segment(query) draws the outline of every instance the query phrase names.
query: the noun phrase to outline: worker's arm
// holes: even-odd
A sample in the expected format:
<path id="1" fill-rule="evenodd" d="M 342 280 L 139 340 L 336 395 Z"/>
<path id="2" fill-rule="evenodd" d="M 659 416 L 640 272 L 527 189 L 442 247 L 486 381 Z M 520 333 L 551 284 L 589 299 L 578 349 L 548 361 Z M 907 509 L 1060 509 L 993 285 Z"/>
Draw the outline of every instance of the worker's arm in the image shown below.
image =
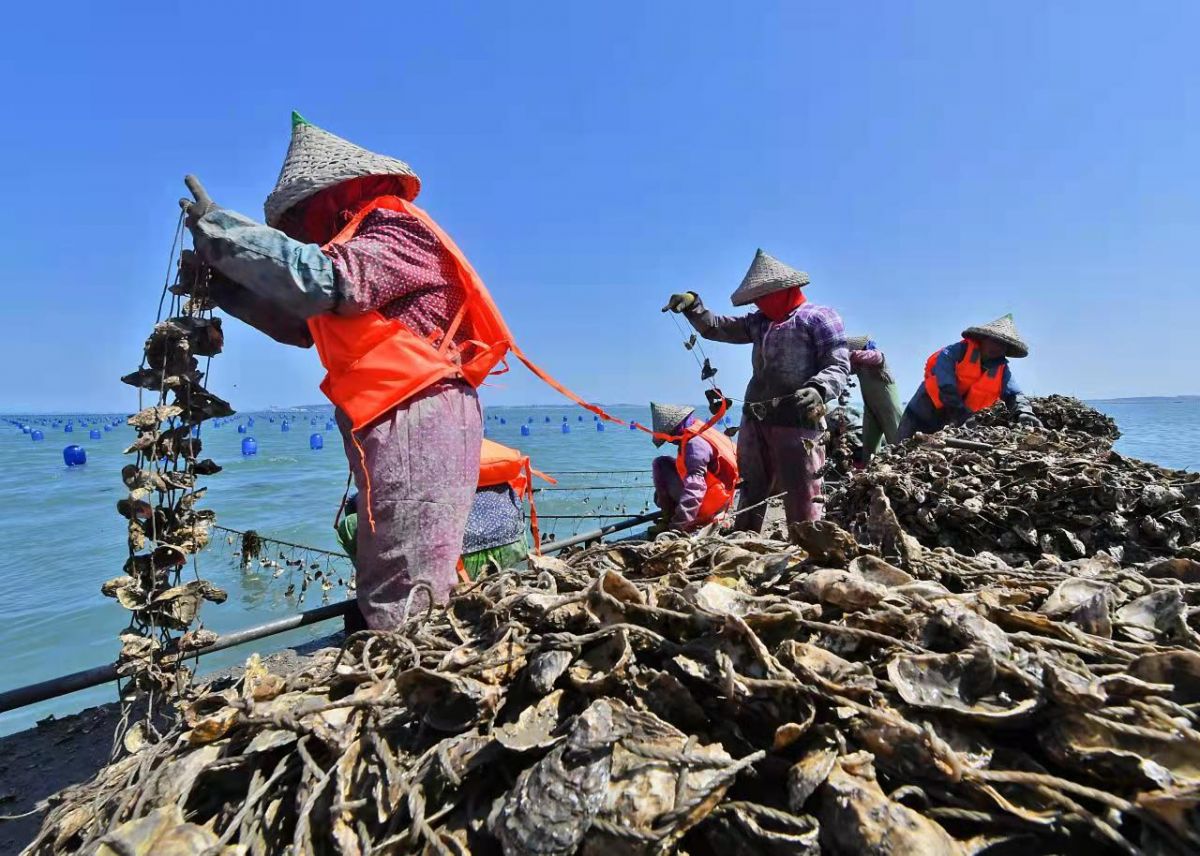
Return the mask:
<path id="1" fill-rule="evenodd" d="M 680 497 L 670 522 L 673 528 L 686 532 L 693 527 L 707 491 L 706 473 L 712 456 L 712 450 L 707 442 L 694 441 L 688 443 L 685 452 L 685 464 L 686 474 L 682 482 Z"/>
<path id="2" fill-rule="evenodd" d="M 208 292 L 221 310 L 266 334 L 279 343 L 305 348 L 312 347 L 313 340 L 306 322 L 279 309 L 273 304 L 217 273 L 211 278 Z"/>
<path id="3" fill-rule="evenodd" d="M 1005 364 L 1002 382 L 1002 399 L 1011 412 L 1015 414 L 1019 423 L 1027 426 L 1041 428 L 1042 424 L 1034 413 L 1030 400 L 1022 391 L 1013 377 L 1009 366 Z"/>
<path id="4" fill-rule="evenodd" d="M 749 321 L 752 316 L 723 316 L 717 315 L 706 308 L 698 295 L 695 300 L 683 313 L 691 325 L 703 338 L 715 341 L 736 344 L 747 344 L 753 342 L 753 334 Z"/>
<path id="5" fill-rule="evenodd" d="M 334 309 L 340 301 L 333 263 L 317 244 L 308 244 L 292 239 L 282 232 L 227 209 L 214 208 L 196 221 L 192 229 L 196 253 L 204 261 L 269 305 L 297 319 L 305 319 Z"/>
<path id="6" fill-rule="evenodd" d="M 956 367 L 965 354 L 965 345 L 961 341 L 940 350 L 934 365 L 933 374 L 937 383 L 943 408 L 947 414 L 957 421 L 962 421 L 969 415 L 961 395 L 958 390 Z"/>
<path id="7" fill-rule="evenodd" d="M 804 386 L 816 388 L 826 402 L 836 399 L 846 387 L 849 380 L 850 362 L 843 322 L 837 312 L 827 307 L 816 307 L 804 316 L 809 328 L 814 351 L 816 372 Z"/>

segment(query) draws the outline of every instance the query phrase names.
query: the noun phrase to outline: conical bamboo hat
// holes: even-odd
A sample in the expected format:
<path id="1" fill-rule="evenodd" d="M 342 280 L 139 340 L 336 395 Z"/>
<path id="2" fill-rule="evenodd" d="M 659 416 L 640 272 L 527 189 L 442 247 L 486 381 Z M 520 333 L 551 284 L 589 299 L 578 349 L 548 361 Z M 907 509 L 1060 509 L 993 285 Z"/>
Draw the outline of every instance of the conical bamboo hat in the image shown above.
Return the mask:
<path id="1" fill-rule="evenodd" d="M 662 404 L 652 402 L 650 406 L 652 421 L 652 428 L 655 433 L 664 434 L 674 434 L 681 423 L 695 412 L 695 408 L 682 405 Z M 654 437 L 653 443 L 657 446 L 663 445 L 665 441 Z"/>
<path id="2" fill-rule="evenodd" d="M 962 332 L 963 338 L 974 337 L 984 337 L 993 339 L 1001 342 L 1008 346 L 1008 356 L 1015 358 L 1027 357 L 1029 352 L 1027 344 L 1016 329 L 1012 314 L 1009 313 L 984 325 L 974 326 L 968 328 Z"/>
<path id="3" fill-rule="evenodd" d="M 760 248 L 743 280 L 731 297 L 731 301 L 734 306 L 747 305 L 762 297 L 774 292 L 793 287 L 803 287 L 809 283 L 809 275 L 783 263 L 766 253 Z"/>
<path id="4" fill-rule="evenodd" d="M 420 180 L 407 163 L 371 152 L 310 123 L 297 113 L 293 111 L 291 141 L 276 185 L 267 198 L 264 207 L 267 225 L 277 226 L 285 213 L 296 204 L 327 188 L 348 180 L 365 176 L 388 175 L 400 178 L 403 186 L 402 195 L 411 202 L 420 192 Z"/>

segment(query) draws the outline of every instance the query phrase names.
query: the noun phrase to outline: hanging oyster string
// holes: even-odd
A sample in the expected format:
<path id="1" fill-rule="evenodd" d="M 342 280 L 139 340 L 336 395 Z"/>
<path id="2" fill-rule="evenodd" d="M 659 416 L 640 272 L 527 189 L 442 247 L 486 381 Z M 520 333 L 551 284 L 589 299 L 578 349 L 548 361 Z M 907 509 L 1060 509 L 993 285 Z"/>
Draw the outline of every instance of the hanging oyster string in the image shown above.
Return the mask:
<path id="1" fill-rule="evenodd" d="M 200 427 L 205 420 L 233 415 L 231 406 L 205 388 L 211 359 L 224 347 L 221 322 L 208 295 L 208 271 L 183 253 L 176 268 L 175 259 L 182 232 L 182 220 L 171 248 L 173 275 L 164 286 L 154 327 L 145 343 L 140 367 L 121 381 L 138 388 L 139 411 L 127 419 L 136 432 L 136 439 L 125 451 L 136 459 L 122 469 L 121 478 L 129 493 L 117 503 L 117 512 L 126 519 L 128 555 L 122 574 L 105 582 L 100 590 L 129 611 L 129 624 L 120 637 L 122 645 L 117 661 L 123 700 L 169 698 L 182 692 L 191 678 L 183 658 L 209 641 L 212 635 L 196 623 L 202 602 L 224 602 L 227 593 L 200 576 L 197 554 L 208 544 L 215 513 L 197 506 L 207 492 L 197 479 L 218 473 L 222 467 L 203 457 Z M 153 730 L 152 719 L 148 716 L 139 728 Z"/>

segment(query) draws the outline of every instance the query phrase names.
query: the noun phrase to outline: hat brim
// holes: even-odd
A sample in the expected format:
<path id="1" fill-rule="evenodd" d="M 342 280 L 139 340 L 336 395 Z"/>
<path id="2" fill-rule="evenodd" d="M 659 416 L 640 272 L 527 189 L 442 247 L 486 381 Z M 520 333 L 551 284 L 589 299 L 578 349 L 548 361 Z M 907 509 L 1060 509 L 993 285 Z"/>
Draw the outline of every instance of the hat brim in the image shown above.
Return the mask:
<path id="1" fill-rule="evenodd" d="M 1007 336 L 999 335 L 994 331 L 978 327 L 970 327 L 962 332 L 962 338 L 984 338 L 999 342 L 1005 345 L 1007 349 L 1007 356 L 1013 358 L 1024 358 L 1028 356 L 1028 347 L 1022 342 Z"/>

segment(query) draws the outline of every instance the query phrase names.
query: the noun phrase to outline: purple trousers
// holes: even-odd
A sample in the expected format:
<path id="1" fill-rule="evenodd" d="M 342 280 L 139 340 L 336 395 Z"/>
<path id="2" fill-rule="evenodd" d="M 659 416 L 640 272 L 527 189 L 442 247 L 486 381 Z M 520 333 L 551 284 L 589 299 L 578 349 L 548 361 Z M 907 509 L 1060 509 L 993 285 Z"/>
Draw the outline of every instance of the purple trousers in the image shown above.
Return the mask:
<path id="1" fill-rule="evenodd" d="M 463 382 L 434 385 L 357 433 L 357 446 L 350 434 L 348 419 L 338 411 L 345 449 L 359 492 L 356 569 L 358 604 L 370 629 L 393 629 L 401 623 L 408 595 L 418 581 L 430 584 L 435 600 L 444 603 L 457 580 L 457 563 L 462 550 L 465 527 L 478 482 L 482 435 L 482 418 L 475 390 Z M 427 597 L 419 591 L 413 598 L 411 615 L 426 607 Z M 367 511 L 367 501 L 375 524 L 372 530 Z"/>
<path id="2" fill-rule="evenodd" d="M 819 500 L 824 482 L 818 475 L 825 463 L 825 451 L 820 439 L 825 430 L 769 425 L 744 417 L 738 435 L 738 455 L 740 474 L 743 484 L 740 494 L 739 509 L 760 503 L 775 493 L 786 491 L 784 503 L 788 523 L 819 520 L 823 517 L 824 505 Z M 761 532 L 767 507 L 763 505 L 745 512 L 739 512 L 735 519 L 735 530 Z"/>

